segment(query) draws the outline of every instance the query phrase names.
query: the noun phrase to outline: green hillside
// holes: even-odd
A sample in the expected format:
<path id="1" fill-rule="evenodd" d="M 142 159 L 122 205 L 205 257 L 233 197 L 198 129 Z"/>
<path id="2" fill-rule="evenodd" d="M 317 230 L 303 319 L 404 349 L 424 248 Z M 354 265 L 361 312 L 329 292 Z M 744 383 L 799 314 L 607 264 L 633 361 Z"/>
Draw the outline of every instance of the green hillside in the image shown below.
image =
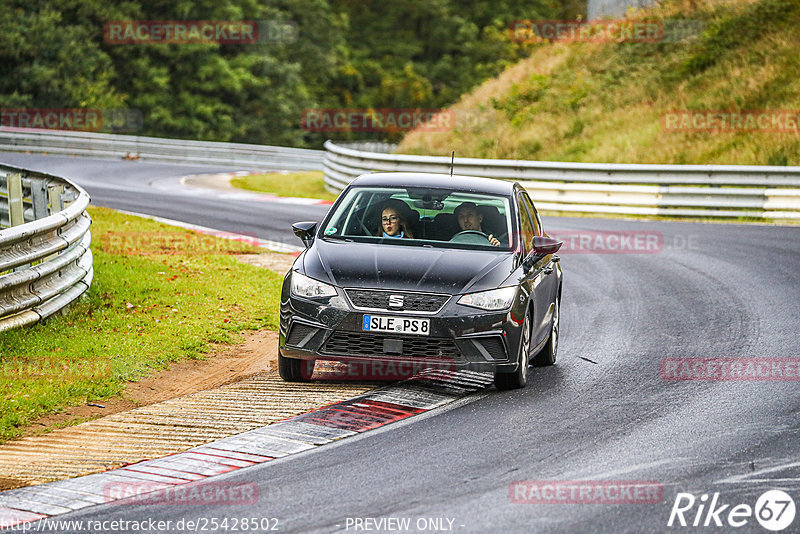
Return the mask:
<path id="1" fill-rule="evenodd" d="M 436 108 L 454 103 L 464 93 L 523 58 L 528 50 L 506 38 L 506 29 L 513 20 L 527 17 L 538 19 L 573 18 L 586 11 L 586 0 L 496 0 L 491 2 L 460 0 L 230 0 L 169 2 L 137 0 L 110 3 L 102 0 L 0 0 L 0 118 L 6 126 L 29 126 L 14 123 L 17 111 L 75 109 L 101 112 L 104 131 L 175 138 L 320 147 L 326 139 L 385 138 L 386 132 L 353 133 L 306 131 L 301 122 L 305 109 Z M 201 39 L 197 27 L 223 32 L 221 38 Z"/>
<path id="2" fill-rule="evenodd" d="M 449 154 L 451 150 L 464 157 L 501 158 L 583 162 L 800 165 L 800 49 L 800 3 L 796 0 L 723 0 L 716 2 L 664 0 L 658 8 L 629 14 L 627 18 L 663 24 L 664 36 L 655 42 L 563 42 L 530 44 L 531 55 L 466 95 L 449 110 L 455 116 L 455 127 L 445 132 L 412 131 L 404 139 L 397 152 L 420 154 Z"/>

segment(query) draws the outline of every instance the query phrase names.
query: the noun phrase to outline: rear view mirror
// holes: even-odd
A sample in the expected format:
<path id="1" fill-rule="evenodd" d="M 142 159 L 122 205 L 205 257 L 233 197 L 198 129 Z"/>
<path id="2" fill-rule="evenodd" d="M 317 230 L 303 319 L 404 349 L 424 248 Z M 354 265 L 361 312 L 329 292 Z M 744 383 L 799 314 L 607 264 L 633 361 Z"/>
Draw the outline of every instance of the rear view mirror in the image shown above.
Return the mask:
<path id="1" fill-rule="evenodd" d="M 291 225 L 296 236 L 298 236 L 303 242 L 307 249 L 309 248 L 313 242 L 314 235 L 317 226 L 317 222 L 298 222 Z"/>
<path id="2" fill-rule="evenodd" d="M 439 211 L 443 210 L 445 206 L 444 203 L 438 200 L 418 200 L 414 202 L 414 207 L 421 209 L 428 210 L 432 210 Z"/>
<path id="3" fill-rule="evenodd" d="M 563 242 L 549 237 L 535 236 L 532 241 L 532 250 L 534 254 L 542 256 L 556 253 L 560 248 L 562 246 Z"/>

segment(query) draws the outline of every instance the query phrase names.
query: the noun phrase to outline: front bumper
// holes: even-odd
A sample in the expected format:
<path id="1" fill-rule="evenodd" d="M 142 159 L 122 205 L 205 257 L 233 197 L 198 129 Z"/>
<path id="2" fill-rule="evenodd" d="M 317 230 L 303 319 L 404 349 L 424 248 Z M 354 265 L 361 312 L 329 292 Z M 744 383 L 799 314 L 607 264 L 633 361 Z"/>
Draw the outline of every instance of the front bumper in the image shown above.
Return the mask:
<path id="1" fill-rule="evenodd" d="M 290 295 L 288 284 L 284 284 L 281 306 L 279 346 L 282 357 L 310 360 L 320 359 L 344 362 L 380 361 L 418 365 L 422 364 L 442 368 L 508 372 L 516 369 L 518 346 L 522 321 L 516 319 L 524 316 L 524 306 L 501 312 L 484 311 L 456 304 L 457 297 L 452 297 L 437 313 L 424 315 L 400 311 L 365 311 L 354 308 L 340 287 L 336 297 L 320 301 L 303 299 Z M 425 317 L 430 319 L 430 336 L 366 332 L 362 331 L 364 314 L 394 316 Z"/>

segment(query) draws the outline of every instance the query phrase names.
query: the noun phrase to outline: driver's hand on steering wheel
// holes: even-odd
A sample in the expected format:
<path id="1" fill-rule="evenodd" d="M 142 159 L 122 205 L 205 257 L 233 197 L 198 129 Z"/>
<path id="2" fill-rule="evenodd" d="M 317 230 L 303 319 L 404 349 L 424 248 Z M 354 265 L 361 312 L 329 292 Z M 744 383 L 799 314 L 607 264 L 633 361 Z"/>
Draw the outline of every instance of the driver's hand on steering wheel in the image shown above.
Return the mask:
<path id="1" fill-rule="evenodd" d="M 499 240 L 496 238 L 491 234 L 489 234 L 488 237 L 489 243 L 493 246 L 499 246 L 500 244 Z"/>

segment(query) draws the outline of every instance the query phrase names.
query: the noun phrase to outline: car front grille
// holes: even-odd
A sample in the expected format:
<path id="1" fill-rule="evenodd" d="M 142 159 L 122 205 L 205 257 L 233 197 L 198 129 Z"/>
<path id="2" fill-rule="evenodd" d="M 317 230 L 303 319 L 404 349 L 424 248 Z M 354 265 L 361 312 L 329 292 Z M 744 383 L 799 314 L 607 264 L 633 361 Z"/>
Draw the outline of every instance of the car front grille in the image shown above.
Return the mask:
<path id="1" fill-rule="evenodd" d="M 373 310 L 425 312 L 426 313 L 436 313 L 442 308 L 449 298 L 448 295 L 377 290 L 347 289 L 347 295 L 354 307 Z M 393 295 L 403 296 L 403 306 L 391 309 L 389 307 L 389 298 Z"/>
<path id="2" fill-rule="evenodd" d="M 454 358 L 459 352 L 453 341 L 448 338 L 432 338 L 417 336 L 391 336 L 376 334 L 367 334 L 355 332 L 336 331 L 323 346 L 321 352 L 326 354 L 348 356 L 395 356 L 429 358 Z M 387 353 L 384 350 L 384 343 L 386 339 L 397 340 L 402 340 L 402 354 Z"/>

